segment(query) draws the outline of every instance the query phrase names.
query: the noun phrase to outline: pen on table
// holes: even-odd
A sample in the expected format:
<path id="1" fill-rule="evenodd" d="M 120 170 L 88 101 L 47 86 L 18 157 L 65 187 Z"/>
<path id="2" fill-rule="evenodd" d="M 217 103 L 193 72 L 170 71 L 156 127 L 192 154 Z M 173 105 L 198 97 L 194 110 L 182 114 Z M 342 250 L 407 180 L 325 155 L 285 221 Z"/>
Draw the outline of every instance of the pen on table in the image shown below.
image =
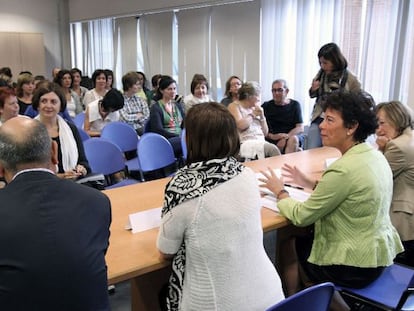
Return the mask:
<path id="1" fill-rule="evenodd" d="M 283 185 L 289 187 L 300 190 L 304 190 L 304 188 L 299 186 L 294 186 L 290 184 L 285 184 Z"/>

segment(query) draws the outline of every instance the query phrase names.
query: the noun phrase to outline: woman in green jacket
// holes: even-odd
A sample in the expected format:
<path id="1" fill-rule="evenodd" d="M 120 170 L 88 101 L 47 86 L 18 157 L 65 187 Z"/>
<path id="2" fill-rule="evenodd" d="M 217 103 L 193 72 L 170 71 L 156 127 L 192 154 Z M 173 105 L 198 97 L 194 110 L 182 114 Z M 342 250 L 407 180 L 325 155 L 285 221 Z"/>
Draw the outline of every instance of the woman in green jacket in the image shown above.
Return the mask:
<path id="1" fill-rule="evenodd" d="M 325 117 L 320 126 L 323 145 L 336 148 L 341 152 L 342 156 L 328 167 L 319 181 L 307 176 L 296 167 L 284 165 L 282 174 L 288 183 L 294 183 L 314 190 L 307 201 L 300 202 L 290 198 L 283 185 L 283 179 L 279 179 L 272 171 L 264 172 L 263 186 L 271 190 L 277 196 L 280 213 L 292 221 L 294 225 L 301 227 L 314 225 L 313 239 L 309 239 L 310 243 L 296 247 L 300 267 L 311 284 L 329 281 L 341 286 L 356 287 L 364 287 L 376 279 L 382 272 L 385 267 L 391 265 L 395 256 L 403 250 L 397 231 L 390 222 L 389 212 L 393 188 L 393 178 L 391 170 L 384 156 L 365 141 L 368 135 L 374 133 L 377 126 L 373 102 L 360 94 L 336 92 L 329 96 L 323 104 Z M 334 299 L 333 310 L 347 310 L 346 304 L 336 303 L 341 300 Z M 291 285 L 300 281 L 291 277 L 285 281 Z M 290 276 L 299 276 L 297 272 Z"/>

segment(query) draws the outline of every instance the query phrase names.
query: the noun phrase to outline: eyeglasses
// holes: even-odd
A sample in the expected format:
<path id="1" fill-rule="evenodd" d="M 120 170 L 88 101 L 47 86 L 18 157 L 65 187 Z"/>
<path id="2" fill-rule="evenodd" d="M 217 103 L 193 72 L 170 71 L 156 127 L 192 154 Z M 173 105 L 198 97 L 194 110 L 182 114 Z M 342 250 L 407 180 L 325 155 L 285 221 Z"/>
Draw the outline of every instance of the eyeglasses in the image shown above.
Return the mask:
<path id="1" fill-rule="evenodd" d="M 278 93 L 284 92 L 285 88 L 276 88 L 278 89 L 274 89 L 270 90 L 273 92 L 271 93 L 280 92 Z"/>

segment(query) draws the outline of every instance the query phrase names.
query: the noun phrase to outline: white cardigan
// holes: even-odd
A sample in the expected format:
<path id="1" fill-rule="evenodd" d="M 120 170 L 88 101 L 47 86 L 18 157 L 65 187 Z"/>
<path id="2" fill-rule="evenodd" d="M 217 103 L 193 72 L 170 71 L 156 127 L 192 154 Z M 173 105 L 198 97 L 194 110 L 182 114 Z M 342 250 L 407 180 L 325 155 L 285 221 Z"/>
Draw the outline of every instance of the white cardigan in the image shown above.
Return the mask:
<path id="1" fill-rule="evenodd" d="M 163 217 L 158 237 L 157 246 L 163 253 L 170 254 L 176 253 L 184 238 L 186 246 L 186 262 L 184 280 L 183 296 L 180 310 L 263 310 L 284 298 L 280 279 L 273 265 L 265 252 L 263 245 L 263 233 L 261 221 L 261 207 L 259 190 L 255 175 L 248 167 L 240 175 L 222 184 L 200 197 L 185 202 L 175 207 Z"/>

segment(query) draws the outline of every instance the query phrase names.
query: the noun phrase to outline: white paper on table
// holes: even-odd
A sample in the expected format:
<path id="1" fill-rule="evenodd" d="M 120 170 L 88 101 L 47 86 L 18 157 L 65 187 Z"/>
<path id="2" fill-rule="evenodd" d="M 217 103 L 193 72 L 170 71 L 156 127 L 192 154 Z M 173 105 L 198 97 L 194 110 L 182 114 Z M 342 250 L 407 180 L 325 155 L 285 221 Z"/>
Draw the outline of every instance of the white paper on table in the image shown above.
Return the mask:
<path id="1" fill-rule="evenodd" d="M 261 203 L 262 207 L 264 207 L 274 211 L 278 213 L 279 213 L 279 210 L 277 206 L 277 202 L 275 197 L 271 195 L 265 194 L 267 195 L 262 196 L 261 199 Z"/>
<path id="2" fill-rule="evenodd" d="M 281 178 L 282 176 L 281 169 L 275 169 L 273 170 L 278 178 Z M 262 182 L 258 180 L 261 178 L 265 178 L 263 174 L 259 172 L 260 173 L 255 173 L 257 179 L 259 183 L 259 186 Z"/>
<path id="3" fill-rule="evenodd" d="M 158 227 L 160 226 L 161 216 L 161 207 L 155 208 L 135 213 L 129 215 L 129 222 L 125 228 L 126 230 L 132 229 L 132 233 L 142 232 L 143 231 Z"/>
<path id="4" fill-rule="evenodd" d="M 271 191 L 266 188 L 260 188 L 261 192 L 264 194 L 262 198 L 262 206 L 268 208 L 277 212 L 279 212 L 279 210 L 277 206 L 277 201 L 274 195 Z M 310 193 L 303 190 L 288 186 L 283 187 L 289 192 L 290 197 L 302 202 L 306 201 L 309 197 Z"/>

